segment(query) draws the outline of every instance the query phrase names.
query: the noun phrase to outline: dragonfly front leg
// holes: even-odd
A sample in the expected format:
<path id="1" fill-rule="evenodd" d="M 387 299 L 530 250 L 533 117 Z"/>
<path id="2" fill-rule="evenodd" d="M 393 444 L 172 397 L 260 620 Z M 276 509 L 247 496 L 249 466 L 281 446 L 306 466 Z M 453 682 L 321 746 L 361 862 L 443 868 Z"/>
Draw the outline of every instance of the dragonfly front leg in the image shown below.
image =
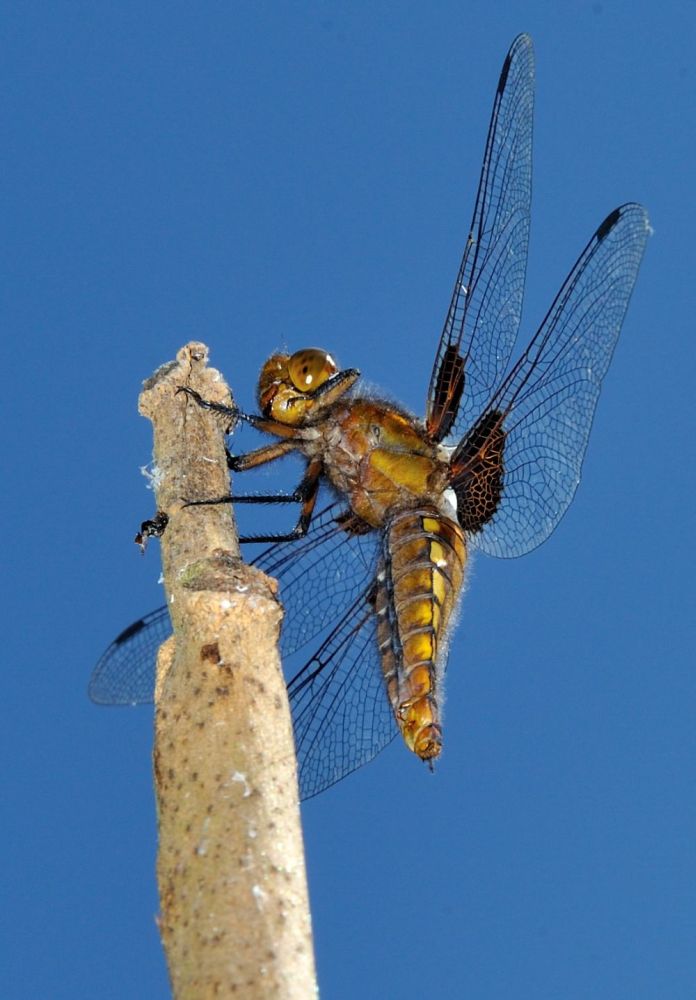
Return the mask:
<path id="1" fill-rule="evenodd" d="M 216 498 L 186 502 L 185 506 L 233 503 L 281 504 L 296 503 L 301 504 L 300 517 L 291 532 L 239 537 L 239 542 L 258 542 L 269 543 L 294 540 L 302 537 L 307 533 L 316 502 L 323 465 L 321 459 L 315 457 L 308 464 L 302 479 L 293 492 L 282 494 L 238 496 L 230 494 Z M 261 431 L 279 436 L 283 439 L 243 455 L 235 456 L 226 448 L 227 463 L 230 470 L 237 472 L 248 470 L 278 459 L 298 449 L 298 432 L 296 428 L 265 417 L 244 414 L 235 408 L 204 400 L 196 391 L 186 387 L 180 388 L 200 406 L 228 416 L 234 421 L 242 419 Z"/>
<path id="2" fill-rule="evenodd" d="M 186 386 L 180 386 L 178 391 L 186 394 L 199 406 L 230 418 L 230 432 L 239 421 L 243 421 L 249 424 L 261 432 L 272 434 L 283 439 L 291 439 L 297 437 L 297 431 L 295 427 L 270 418 L 258 415 L 244 413 L 235 406 L 230 406 L 220 403 L 206 400 L 196 391 Z M 266 451 L 263 448 L 249 454 L 254 455 Z M 272 460 L 268 458 L 261 461 Z"/>
<path id="3" fill-rule="evenodd" d="M 245 415 L 235 406 L 229 406 L 225 404 L 206 400 L 195 390 L 187 386 L 179 386 L 176 393 L 184 393 L 190 398 L 194 400 L 201 408 L 208 409 L 230 418 L 229 430 L 232 430 L 240 419 L 245 419 Z"/>

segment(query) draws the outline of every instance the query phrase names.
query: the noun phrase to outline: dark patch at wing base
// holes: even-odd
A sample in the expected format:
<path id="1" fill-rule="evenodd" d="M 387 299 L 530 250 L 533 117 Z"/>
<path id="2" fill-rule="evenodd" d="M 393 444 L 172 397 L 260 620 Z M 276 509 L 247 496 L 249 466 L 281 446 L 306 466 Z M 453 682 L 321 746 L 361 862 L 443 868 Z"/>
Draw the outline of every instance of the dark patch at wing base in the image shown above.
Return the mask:
<path id="1" fill-rule="evenodd" d="M 465 385 L 464 361 L 455 346 L 448 345 L 445 350 L 432 392 L 431 403 L 426 421 L 426 429 L 432 440 L 440 442 L 449 434 L 457 415 Z"/>
<path id="2" fill-rule="evenodd" d="M 503 486 L 503 459 L 505 438 L 500 411 L 494 410 L 485 414 L 456 449 L 451 460 L 452 477 L 451 484 L 457 497 L 457 514 L 459 522 L 464 530 L 476 534 L 493 517 L 499 505 Z"/>

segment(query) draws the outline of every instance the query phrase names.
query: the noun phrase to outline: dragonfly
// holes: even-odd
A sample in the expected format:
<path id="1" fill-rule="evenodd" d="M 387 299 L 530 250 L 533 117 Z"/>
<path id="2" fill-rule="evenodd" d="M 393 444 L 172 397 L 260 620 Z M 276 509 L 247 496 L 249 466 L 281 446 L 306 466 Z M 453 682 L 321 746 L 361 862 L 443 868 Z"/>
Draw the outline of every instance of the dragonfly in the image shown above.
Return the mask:
<path id="1" fill-rule="evenodd" d="M 253 498 L 260 502 L 294 501 L 301 506 L 297 524 L 289 535 L 252 536 L 245 540 L 270 542 L 252 562 L 278 580 L 285 613 L 281 644 L 294 729 L 301 799 L 313 797 L 375 757 L 399 732 L 407 748 L 432 767 L 444 746 L 440 708 L 451 636 L 472 549 L 498 557 L 519 557 L 540 545 L 556 527 L 576 493 L 599 393 L 617 341 L 650 231 L 646 209 L 632 202 L 613 209 L 593 233 L 526 349 L 512 362 L 522 309 L 530 226 L 534 60 L 531 38 L 520 34 L 506 56 L 496 90 L 472 220 L 435 357 L 423 420 L 391 402 L 360 393 L 357 369 L 340 369 L 327 351 L 315 348 L 275 354 L 263 365 L 258 386 L 259 414 L 244 418 L 274 441 L 229 462 L 238 473 L 293 453 L 304 457 L 306 471 L 292 494 Z M 111 643 L 94 669 L 88 693 L 97 704 L 135 704 L 153 701 L 156 649 L 173 631 L 166 605 L 131 624 Z M 239 498 L 227 496 L 199 502 L 229 502 Z"/>

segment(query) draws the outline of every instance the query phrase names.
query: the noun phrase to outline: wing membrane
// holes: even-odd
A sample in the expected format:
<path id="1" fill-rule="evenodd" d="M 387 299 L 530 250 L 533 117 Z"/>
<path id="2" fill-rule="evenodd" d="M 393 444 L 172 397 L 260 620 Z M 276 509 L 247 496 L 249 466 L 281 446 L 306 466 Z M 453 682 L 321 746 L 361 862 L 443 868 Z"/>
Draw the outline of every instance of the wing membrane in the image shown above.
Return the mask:
<path id="1" fill-rule="evenodd" d="M 504 64 L 494 102 L 472 222 L 439 345 L 428 391 L 426 426 L 432 438 L 439 441 L 454 431 L 461 434 L 481 411 L 506 368 L 520 322 L 526 270 L 531 196 L 534 59 L 531 38 L 521 34 L 513 43 Z"/>
<path id="2" fill-rule="evenodd" d="M 378 534 L 357 534 L 347 531 L 341 517 L 346 507 L 335 502 L 315 516 L 305 539 L 269 546 L 253 563 L 279 580 L 281 597 L 286 613 L 280 643 L 285 668 L 292 677 L 288 687 L 296 741 L 301 799 L 314 795 L 373 758 L 396 733 L 384 688 L 377 649 L 373 610 L 368 598 L 376 570 Z M 88 690 L 93 701 L 103 704 L 135 704 L 153 702 L 157 648 L 173 632 L 168 611 L 165 605 L 129 626 L 106 650 L 94 670 Z M 304 663 L 300 649 L 312 639 L 324 639 L 315 653 Z"/>
<path id="3" fill-rule="evenodd" d="M 157 649 L 173 633 L 167 605 L 162 606 L 128 626 L 109 646 L 101 656 L 93 671 L 87 692 L 94 703 L 106 705 L 134 705 L 153 702 L 154 692 Z"/>
<path id="4" fill-rule="evenodd" d="M 571 501 L 579 483 L 580 474 L 602 381 L 610 362 L 639 269 L 649 231 L 648 217 L 642 205 L 628 204 L 613 211 L 597 229 L 566 280 L 533 340 L 490 400 L 488 411 L 501 413 L 505 438 L 503 465 L 503 496 L 496 512 L 480 532 L 472 535 L 473 544 L 490 555 L 507 557 L 523 555 L 541 543 L 555 528 Z"/>
<path id="5" fill-rule="evenodd" d="M 314 517 L 307 535 L 302 539 L 273 545 L 253 560 L 253 564 L 278 580 L 285 614 L 281 637 L 281 650 L 284 657 L 289 656 L 323 631 L 330 622 L 339 619 L 345 610 L 364 589 L 376 567 L 377 533 L 353 535 L 345 531 L 340 520 L 346 504 L 332 503 Z"/>
<path id="6" fill-rule="evenodd" d="M 336 621 L 364 590 L 375 571 L 377 542 L 376 534 L 352 535 L 342 528 L 339 519 L 345 508 L 340 503 L 331 503 L 315 516 L 304 539 L 272 545 L 259 554 L 252 563 L 279 581 L 286 614 L 279 645 L 284 658 L 290 656 Z M 131 705 L 153 702 L 157 649 L 173 633 L 167 606 L 162 606 L 128 626 L 110 645 L 95 666 L 88 689 L 89 696 L 96 704 Z"/>
<path id="7" fill-rule="evenodd" d="M 388 700 L 379 661 L 376 633 L 376 619 L 369 599 L 370 587 L 355 601 L 318 649 L 288 684 L 295 734 L 301 799 L 314 796 L 375 757 L 396 735 L 397 729 Z"/>

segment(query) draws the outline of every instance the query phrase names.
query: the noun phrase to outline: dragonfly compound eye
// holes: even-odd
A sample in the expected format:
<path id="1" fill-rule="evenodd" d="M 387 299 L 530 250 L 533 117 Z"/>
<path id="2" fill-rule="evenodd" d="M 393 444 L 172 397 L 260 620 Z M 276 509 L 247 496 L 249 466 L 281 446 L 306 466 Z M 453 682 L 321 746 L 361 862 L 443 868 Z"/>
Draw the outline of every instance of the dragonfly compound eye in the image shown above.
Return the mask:
<path id="1" fill-rule="evenodd" d="M 288 373 L 294 387 L 302 393 L 312 393 L 322 386 L 333 375 L 338 371 L 336 364 L 328 353 L 320 349 L 312 348 L 298 351 L 291 356 L 288 362 Z"/>

